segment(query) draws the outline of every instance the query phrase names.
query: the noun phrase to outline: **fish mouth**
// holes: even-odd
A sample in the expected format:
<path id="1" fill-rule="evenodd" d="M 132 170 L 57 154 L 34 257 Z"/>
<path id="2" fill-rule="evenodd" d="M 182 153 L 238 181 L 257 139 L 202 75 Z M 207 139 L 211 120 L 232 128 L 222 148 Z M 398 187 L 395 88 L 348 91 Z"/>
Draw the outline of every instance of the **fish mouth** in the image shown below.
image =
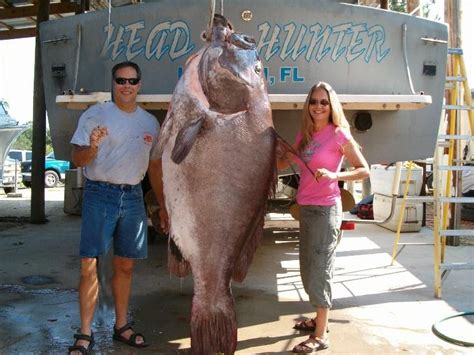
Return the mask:
<path id="1" fill-rule="evenodd" d="M 239 48 L 247 50 L 255 50 L 256 48 L 256 42 L 254 38 L 243 34 L 235 33 L 231 33 L 226 37 L 227 42 L 228 42 L 234 45 Z"/>
<path id="2" fill-rule="evenodd" d="M 225 40 L 232 49 L 218 59 L 222 68 L 237 81 L 247 86 L 254 87 L 257 85 L 255 81 L 255 75 L 260 75 L 262 69 L 260 61 L 256 52 L 256 43 L 254 38 L 243 34 L 233 33 L 228 33 Z"/>
<path id="3" fill-rule="evenodd" d="M 226 73 L 227 71 L 227 76 L 235 81 L 247 86 L 254 88 L 256 86 L 254 82 L 250 79 L 252 79 L 251 73 L 248 70 L 244 72 L 239 71 L 235 71 L 234 68 L 224 67 L 223 68 Z"/>

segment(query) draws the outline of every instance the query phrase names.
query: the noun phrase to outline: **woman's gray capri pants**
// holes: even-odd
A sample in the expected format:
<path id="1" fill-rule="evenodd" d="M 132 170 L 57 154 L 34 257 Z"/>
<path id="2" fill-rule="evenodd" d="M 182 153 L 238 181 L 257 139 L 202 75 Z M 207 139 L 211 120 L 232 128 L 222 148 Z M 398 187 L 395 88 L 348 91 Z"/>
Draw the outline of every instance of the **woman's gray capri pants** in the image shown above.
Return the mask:
<path id="1" fill-rule="evenodd" d="M 304 288 L 308 295 L 312 305 L 316 307 L 331 308 L 332 304 L 332 282 L 335 257 L 335 251 L 337 243 L 337 237 L 339 233 L 342 220 L 342 208 L 340 200 L 335 206 L 301 206 L 300 217 L 300 235 L 299 239 L 300 243 L 299 249 L 300 269 L 301 276 Z"/>

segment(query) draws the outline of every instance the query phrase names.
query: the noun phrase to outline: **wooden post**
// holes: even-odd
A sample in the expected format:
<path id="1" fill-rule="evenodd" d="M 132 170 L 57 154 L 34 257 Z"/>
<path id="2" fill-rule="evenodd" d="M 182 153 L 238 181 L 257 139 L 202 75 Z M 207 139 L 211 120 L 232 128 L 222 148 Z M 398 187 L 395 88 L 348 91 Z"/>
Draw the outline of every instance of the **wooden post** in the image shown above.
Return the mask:
<path id="1" fill-rule="evenodd" d="M 49 20 L 49 0 L 38 0 L 38 6 L 36 32 L 35 59 L 34 76 L 33 111 L 33 128 L 32 153 L 33 157 L 32 162 L 32 177 L 31 184 L 32 188 L 31 199 L 31 223 L 45 223 L 44 179 L 45 154 L 46 134 L 46 112 L 42 70 L 41 52 L 41 48 L 39 32 L 40 23 Z"/>
<path id="2" fill-rule="evenodd" d="M 76 15 L 79 14 L 81 14 L 87 11 L 89 11 L 90 5 L 90 0 L 81 0 L 80 3 L 80 8 L 77 12 L 76 10 Z"/>
<path id="3" fill-rule="evenodd" d="M 420 1 L 418 0 L 408 0 L 407 5 L 407 13 L 410 14 L 416 9 L 418 10 L 416 11 L 411 15 L 417 16 L 420 16 L 421 14 L 421 13 L 420 9 L 417 9 L 418 8 L 420 4 Z"/>

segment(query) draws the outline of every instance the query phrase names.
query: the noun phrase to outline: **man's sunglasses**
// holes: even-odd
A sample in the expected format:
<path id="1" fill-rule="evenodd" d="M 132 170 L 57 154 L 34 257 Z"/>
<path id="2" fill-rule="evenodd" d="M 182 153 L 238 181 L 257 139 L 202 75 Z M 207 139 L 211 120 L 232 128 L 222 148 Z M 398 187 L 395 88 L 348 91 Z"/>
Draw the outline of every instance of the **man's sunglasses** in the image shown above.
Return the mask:
<path id="1" fill-rule="evenodd" d="M 309 105 L 316 105 L 321 104 L 322 106 L 326 106 L 330 105 L 330 103 L 329 101 L 325 99 L 319 100 L 311 98 L 309 101 Z"/>
<path id="2" fill-rule="evenodd" d="M 130 85 L 134 86 L 137 85 L 140 81 L 140 79 L 138 78 L 124 78 L 119 77 L 115 78 L 115 83 L 119 85 L 125 85 L 127 81 Z"/>

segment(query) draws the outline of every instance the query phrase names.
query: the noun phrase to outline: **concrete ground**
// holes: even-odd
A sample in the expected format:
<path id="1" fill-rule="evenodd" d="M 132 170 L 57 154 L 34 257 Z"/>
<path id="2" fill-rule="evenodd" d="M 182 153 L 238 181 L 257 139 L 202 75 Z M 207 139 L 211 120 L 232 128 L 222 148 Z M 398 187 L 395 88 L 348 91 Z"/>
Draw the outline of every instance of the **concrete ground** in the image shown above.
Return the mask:
<path id="1" fill-rule="evenodd" d="M 389 266 L 395 234 L 381 227 L 358 225 L 355 231 L 346 232 L 338 248 L 334 284 L 334 307 L 330 314 L 330 348 L 322 353 L 347 354 L 384 354 L 399 353 L 422 354 L 474 354 L 473 349 L 452 344 L 437 337 L 430 329 L 434 323 L 457 312 L 474 310 L 474 271 L 453 271 L 443 284 L 443 299 L 435 299 L 433 295 L 433 246 L 408 246 L 399 256 L 394 266 Z M 79 324 L 77 287 L 79 274 L 78 248 L 80 217 L 63 214 L 63 188 L 46 190 L 46 212 L 49 223 L 33 226 L 18 217 L 29 217 L 29 190 L 21 190 L 23 198 L 9 198 L 0 194 L 0 354 L 36 353 L 65 353 Z M 268 215 L 263 243 L 258 250 L 246 280 L 233 286 L 238 318 L 238 354 L 268 354 L 287 353 L 308 335 L 292 329 L 294 322 L 304 316 L 311 316 L 313 310 L 308 302 L 299 277 L 298 252 L 298 231 L 296 222 L 287 220 L 288 215 L 272 213 Z M 152 347 L 139 351 L 114 343 L 112 337 L 113 316 L 110 307 L 109 287 L 105 291 L 94 324 L 97 353 L 188 353 L 190 347 L 189 328 L 192 282 L 191 277 L 181 280 L 169 275 L 166 266 L 167 241 L 160 239 L 149 246 L 149 258 L 138 263 L 135 270 L 131 303 L 131 317 L 136 321 L 136 329 L 145 333 Z M 447 322 L 443 330 L 450 336 L 474 342 L 473 318 L 466 317 Z M 448 247 L 446 261 L 474 261 L 474 246 Z M 428 242 L 432 240 L 431 230 L 423 228 L 421 233 L 402 234 L 402 242 Z"/>

